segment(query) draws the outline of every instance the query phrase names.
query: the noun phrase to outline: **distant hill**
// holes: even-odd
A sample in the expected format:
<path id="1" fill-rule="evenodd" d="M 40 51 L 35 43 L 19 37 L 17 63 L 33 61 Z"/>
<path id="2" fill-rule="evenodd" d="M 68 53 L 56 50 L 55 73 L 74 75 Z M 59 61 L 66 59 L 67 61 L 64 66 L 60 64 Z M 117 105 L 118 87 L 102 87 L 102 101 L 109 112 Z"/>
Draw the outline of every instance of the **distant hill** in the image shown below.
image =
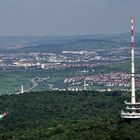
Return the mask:
<path id="1" fill-rule="evenodd" d="M 97 39 L 113 41 L 120 42 L 129 42 L 130 40 L 130 38 L 131 34 L 129 33 L 122 33 L 120 34 L 114 34 L 110 35 L 104 34 L 97 34 L 81 35 L 65 36 L 0 36 L 0 44 L 12 44 L 23 43 L 25 44 L 36 43 L 34 44 L 39 43 L 39 45 L 42 41 L 42 43 L 51 44 L 56 44 L 54 43 L 59 44 L 68 43 L 79 40 L 86 39 Z M 140 33 L 135 33 L 135 39 L 136 41 L 139 40 L 140 36 Z"/>
<path id="2" fill-rule="evenodd" d="M 124 33 L 122 34 L 109 35 L 95 34 L 91 35 L 63 36 L 0 36 L 0 50 L 6 50 L 27 51 L 42 51 L 58 52 L 64 50 L 73 50 L 86 49 L 84 48 L 91 49 L 97 48 L 118 47 L 122 47 L 130 44 L 130 33 Z M 135 36 L 135 43 L 138 44 L 139 44 L 140 40 L 140 33 L 136 33 Z"/>
<path id="3" fill-rule="evenodd" d="M 35 52 L 39 52 L 43 51 L 44 53 L 44 51 L 49 52 L 53 52 L 57 53 L 61 52 L 65 50 L 70 51 L 84 50 L 99 49 L 118 48 L 121 47 L 126 47 L 126 44 L 125 43 L 121 43 L 113 41 L 98 39 L 79 39 L 81 40 L 77 40 L 70 43 L 60 44 L 43 44 L 32 46 L 24 47 L 17 50 L 18 51 L 25 52 L 23 51 L 27 52 L 31 52 L 29 51 Z"/>

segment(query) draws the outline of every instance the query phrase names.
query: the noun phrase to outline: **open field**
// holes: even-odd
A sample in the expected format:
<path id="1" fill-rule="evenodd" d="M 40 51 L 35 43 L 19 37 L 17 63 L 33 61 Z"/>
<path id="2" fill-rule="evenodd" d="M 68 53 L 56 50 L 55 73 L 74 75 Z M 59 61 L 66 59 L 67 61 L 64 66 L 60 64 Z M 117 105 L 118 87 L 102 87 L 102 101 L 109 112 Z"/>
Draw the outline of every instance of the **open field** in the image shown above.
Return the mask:
<path id="1" fill-rule="evenodd" d="M 0 94 L 15 93 L 21 90 L 21 85 L 24 85 L 24 88 L 28 88 L 29 86 L 29 82 L 30 84 L 29 78 L 24 76 L 24 75 L 8 73 L 4 74 L 6 73 L 2 74 L 1 72 L 0 76 L 0 80 L 1 78 L 0 83 L 0 87 L 1 91 L 0 89 Z"/>

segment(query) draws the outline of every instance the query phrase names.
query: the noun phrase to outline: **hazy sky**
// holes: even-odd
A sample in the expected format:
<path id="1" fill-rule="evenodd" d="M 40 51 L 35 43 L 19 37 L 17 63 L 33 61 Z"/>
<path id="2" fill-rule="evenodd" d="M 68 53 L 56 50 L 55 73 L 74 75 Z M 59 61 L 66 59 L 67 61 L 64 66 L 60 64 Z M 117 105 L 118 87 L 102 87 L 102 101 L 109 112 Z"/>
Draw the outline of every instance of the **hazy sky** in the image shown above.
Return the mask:
<path id="1" fill-rule="evenodd" d="M 112 34 L 125 32 L 129 32 L 130 20 L 132 14 L 135 18 L 135 28 L 137 32 L 140 32 L 140 0 L 0 0 L 0 35 L 64 35 L 87 34 Z"/>

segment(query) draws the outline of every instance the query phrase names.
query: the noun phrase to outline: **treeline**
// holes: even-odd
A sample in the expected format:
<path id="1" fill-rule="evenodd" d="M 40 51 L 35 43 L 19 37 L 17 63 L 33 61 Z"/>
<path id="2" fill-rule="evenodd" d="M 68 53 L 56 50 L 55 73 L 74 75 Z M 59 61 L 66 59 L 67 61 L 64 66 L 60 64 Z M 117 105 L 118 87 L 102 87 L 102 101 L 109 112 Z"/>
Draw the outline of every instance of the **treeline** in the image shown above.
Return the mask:
<path id="1" fill-rule="evenodd" d="M 76 92 L 64 92 L 54 91 L 50 92 L 46 92 L 26 93 L 18 95 L 0 96 L 0 112 L 8 111 L 9 115 L 3 119 L 0 123 L 0 140 L 85 140 L 83 139 L 91 140 L 124 140 L 139 139 L 140 135 L 140 121 L 129 123 L 120 121 L 120 112 L 124 105 L 123 100 L 129 100 L 130 93 L 122 92 L 111 92 L 101 93 L 92 91 Z M 139 91 L 138 94 L 139 97 Z"/>

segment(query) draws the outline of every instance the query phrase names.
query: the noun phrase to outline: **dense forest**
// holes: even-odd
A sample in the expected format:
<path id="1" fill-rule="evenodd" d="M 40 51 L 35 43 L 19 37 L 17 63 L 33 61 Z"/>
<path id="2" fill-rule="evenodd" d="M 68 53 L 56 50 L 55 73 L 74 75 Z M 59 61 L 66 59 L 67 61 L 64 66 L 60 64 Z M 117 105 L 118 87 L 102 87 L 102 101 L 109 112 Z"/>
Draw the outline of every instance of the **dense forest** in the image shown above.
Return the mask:
<path id="1" fill-rule="evenodd" d="M 0 123 L 0 140 L 86 140 L 140 140 L 140 121 L 125 122 L 120 119 L 120 112 L 124 105 L 123 100 L 130 100 L 130 93 L 126 92 L 109 92 L 101 93 L 92 91 L 74 92 L 45 91 L 47 92 L 26 93 L 17 95 L 6 95 L 0 96 L 0 109 L 1 113 L 4 111 L 8 111 L 9 115 L 3 119 Z M 140 99 L 139 91 L 138 94 L 138 99 Z"/>

